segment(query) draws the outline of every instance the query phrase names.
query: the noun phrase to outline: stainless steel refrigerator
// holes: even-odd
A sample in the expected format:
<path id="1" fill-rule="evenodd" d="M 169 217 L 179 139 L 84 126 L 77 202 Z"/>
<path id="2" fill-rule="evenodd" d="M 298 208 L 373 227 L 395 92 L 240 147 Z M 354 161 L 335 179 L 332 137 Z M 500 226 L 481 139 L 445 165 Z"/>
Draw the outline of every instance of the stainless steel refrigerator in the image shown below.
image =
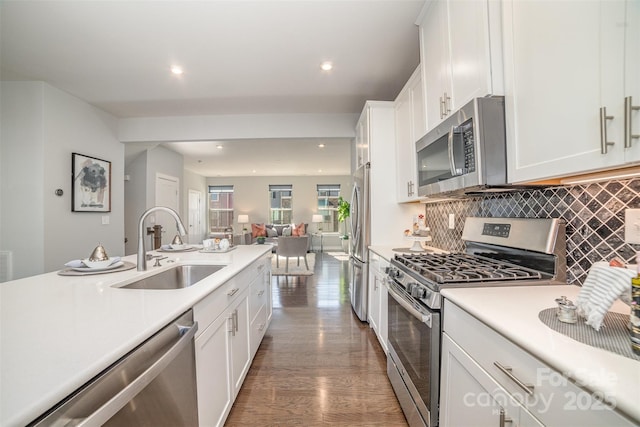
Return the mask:
<path id="1" fill-rule="evenodd" d="M 368 307 L 368 247 L 370 243 L 370 184 L 369 180 L 370 162 L 358 168 L 354 174 L 354 178 L 350 212 L 352 237 L 349 267 L 350 279 L 349 285 L 351 304 L 355 313 L 361 321 L 367 321 Z"/>

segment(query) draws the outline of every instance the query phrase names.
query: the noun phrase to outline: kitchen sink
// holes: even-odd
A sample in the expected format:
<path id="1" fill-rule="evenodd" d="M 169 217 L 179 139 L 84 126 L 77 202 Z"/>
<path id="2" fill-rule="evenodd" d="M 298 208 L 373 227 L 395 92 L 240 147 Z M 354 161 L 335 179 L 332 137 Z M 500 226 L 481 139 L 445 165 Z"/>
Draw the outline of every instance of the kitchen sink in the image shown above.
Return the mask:
<path id="1" fill-rule="evenodd" d="M 191 286 L 225 267 L 224 265 L 178 265 L 170 269 L 146 278 L 142 279 L 121 287 L 121 289 L 141 289 L 168 290 L 185 288 Z"/>

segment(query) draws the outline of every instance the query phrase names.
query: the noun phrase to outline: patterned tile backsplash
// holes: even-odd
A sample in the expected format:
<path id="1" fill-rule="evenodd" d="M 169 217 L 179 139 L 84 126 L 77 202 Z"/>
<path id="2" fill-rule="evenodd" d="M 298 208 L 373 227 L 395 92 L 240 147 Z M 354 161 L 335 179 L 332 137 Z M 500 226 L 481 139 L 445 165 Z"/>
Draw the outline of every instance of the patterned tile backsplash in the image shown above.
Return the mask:
<path id="1" fill-rule="evenodd" d="M 624 211 L 628 208 L 640 208 L 640 178 L 631 180 L 611 181 L 582 185 L 543 188 L 504 193 L 487 193 L 481 196 L 463 199 L 449 200 L 425 205 L 426 224 L 431 227 L 434 246 L 451 251 L 464 251 L 464 242 L 460 240 L 466 216 L 495 217 L 562 218 L 567 222 L 567 274 L 569 283 L 582 284 L 586 278 L 590 266 L 596 261 L 608 261 L 617 256 L 628 263 L 635 263 L 635 247 L 624 242 Z M 448 229 L 448 213 L 454 213 L 456 218 L 455 229 Z"/>

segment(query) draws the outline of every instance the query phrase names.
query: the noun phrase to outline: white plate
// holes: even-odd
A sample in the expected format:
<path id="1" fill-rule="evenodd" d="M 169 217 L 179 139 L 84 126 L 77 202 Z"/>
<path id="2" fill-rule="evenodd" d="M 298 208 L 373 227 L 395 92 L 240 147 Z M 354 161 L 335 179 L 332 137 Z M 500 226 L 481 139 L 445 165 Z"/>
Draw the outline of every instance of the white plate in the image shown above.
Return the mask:
<path id="1" fill-rule="evenodd" d="M 83 267 L 72 267 L 72 270 L 81 272 L 98 271 L 103 271 L 115 269 L 120 267 L 124 265 L 124 261 L 119 261 L 106 267 L 95 268 Z"/>
<path id="2" fill-rule="evenodd" d="M 196 248 L 192 246 L 190 247 L 185 247 L 180 249 L 166 248 L 160 248 L 156 250 L 159 252 L 185 252 L 192 251 L 196 250 Z"/>

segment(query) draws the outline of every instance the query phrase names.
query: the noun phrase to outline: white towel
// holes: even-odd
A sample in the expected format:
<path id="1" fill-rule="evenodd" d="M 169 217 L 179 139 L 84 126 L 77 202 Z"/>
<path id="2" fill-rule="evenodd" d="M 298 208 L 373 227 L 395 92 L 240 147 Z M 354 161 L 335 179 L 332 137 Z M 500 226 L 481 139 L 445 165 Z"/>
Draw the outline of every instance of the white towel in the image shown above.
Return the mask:
<path id="1" fill-rule="evenodd" d="M 599 331 L 604 317 L 616 299 L 621 297 L 625 299 L 631 288 L 631 279 L 637 276 L 637 272 L 631 269 L 616 267 L 610 267 L 607 262 L 597 262 L 591 266 L 588 276 L 583 285 L 576 300 L 577 312 L 579 316 L 586 318 L 586 324 Z"/>

